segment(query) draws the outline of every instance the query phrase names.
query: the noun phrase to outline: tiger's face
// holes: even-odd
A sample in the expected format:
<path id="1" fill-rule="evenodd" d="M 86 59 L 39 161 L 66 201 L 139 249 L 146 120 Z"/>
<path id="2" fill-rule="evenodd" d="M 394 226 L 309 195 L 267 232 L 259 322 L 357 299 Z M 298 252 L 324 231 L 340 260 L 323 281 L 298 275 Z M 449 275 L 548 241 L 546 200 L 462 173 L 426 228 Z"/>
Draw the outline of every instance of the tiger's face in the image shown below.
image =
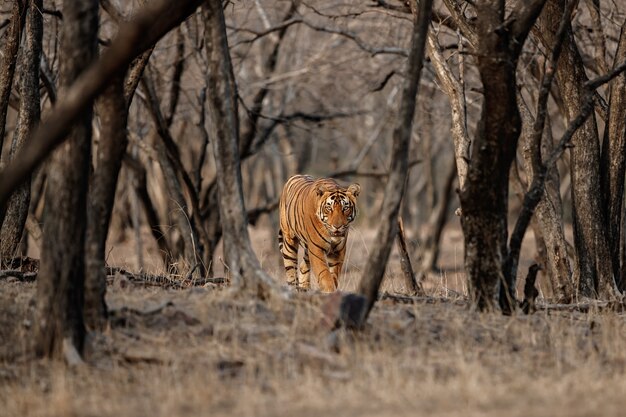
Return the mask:
<path id="1" fill-rule="evenodd" d="M 346 189 L 330 189 L 323 185 L 319 187 L 317 191 L 319 206 L 318 217 L 332 237 L 344 237 L 348 230 L 350 223 L 355 219 L 357 214 L 356 201 L 360 191 L 360 184 L 352 184 Z"/>

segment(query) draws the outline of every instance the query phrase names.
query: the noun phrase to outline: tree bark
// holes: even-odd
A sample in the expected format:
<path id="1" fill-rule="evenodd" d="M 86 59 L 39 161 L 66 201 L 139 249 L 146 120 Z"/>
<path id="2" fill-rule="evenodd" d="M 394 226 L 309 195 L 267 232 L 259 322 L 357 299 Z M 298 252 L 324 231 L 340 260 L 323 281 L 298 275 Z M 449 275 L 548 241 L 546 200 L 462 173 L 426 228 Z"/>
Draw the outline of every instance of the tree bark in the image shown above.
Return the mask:
<path id="1" fill-rule="evenodd" d="M 505 312 L 510 311 L 514 304 L 514 290 L 512 280 L 504 272 L 507 255 L 507 223 L 509 172 L 515 154 L 521 127 L 521 122 L 516 101 L 516 68 L 519 54 L 530 29 L 540 12 L 544 1 L 518 2 L 505 21 L 505 3 L 495 0 L 482 2 L 477 6 L 475 26 L 465 22 L 458 27 L 469 27 L 463 31 L 464 35 L 473 41 L 480 75 L 484 91 L 481 115 L 473 143 L 470 165 L 466 183 L 460 194 L 462 212 L 461 219 L 465 241 L 465 265 L 469 280 L 470 294 L 473 306 L 481 310 L 490 310 L 496 307 L 498 299 Z M 460 21 L 465 19 L 449 6 Z"/>
<path id="2" fill-rule="evenodd" d="M 164 176 L 167 189 L 173 203 L 170 211 L 182 237 L 183 243 L 183 258 L 185 265 L 180 269 L 184 272 L 194 269 L 195 277 L 203 273 L 206 262 L 203 256 L 205 243 L 201 244 L 197 236 L 202 231 L 196 226 L 199 222 L 199 212 L 195 188 L 192 183 L 180 160 L 180 155 L 177 147 L 170 133 L 165 118 L 161 112 L 152 79 L 145 74 L 142 84 L 148 98 L 149 109 L 156 127 L 155 144 L 156 153 Z M 179 175 L 183 178 L 189 196 L 192 202 L 191 207 L 188 206 L 183 194 L 183 186 L 179 179 Z M 197 266 L 202 266 L 198 270 Z"/>
<path id="3" fill-rule="evenodd" d="M 626 74 L 622 73 L 610 83 L 610 94 L 608 114 L 608 122 L 604 132 L 601 160 L 601 172 L 602 188 L 606 203 L 606 214 L 608 221 L 609 241 L 612 263 L 613 274 L 621 291 L 626 290 L 624 279 L 624 265 L 620 263 L 620 238 L 623 233 L 621 223 L 624 192 L 624 184 L 626 149 Z M 614 60 L 614 67 L 626 61 L 626 23 L 622 25 L 618 46 Z"/>
<path id="4" fill-rule="evenodd" d="M 83 317 L 84 287 L 84 267 L 87 191 L 90 160 L 92 110 L 87 106 L 71 130 L 66 143 L 52 154 L 49 169 L 40 270 L 38 277 L 35 333 L 36 353 L 41 356 L 60 358 L 69 354 L 68 349 L 74 349 L 81 354 L 83 348 L 85 333 Z M 64 0 L 63 5 L 64 18 L 61 41 L 60 72 L 60 84 L 61 96 L 68 91 L 79 76 L 95 59 L 97 51 L 98 2 L 94 0 Z"/>
<path id="5" fill-rule="evenodd" d="M 559 174 L 555 163 L 552 167 L 548 167 L 543 195 L 536 209 L 536 218 L 542 234 L 546 252 L 546 263 L 544 267 L 549 277 L 555 301 L 561 303 L 571 301 L 574 293 L 571 281 L 571 268 L 566 248 L 567 244 L 564 233 L 562 219 L 562 204 L 558 186 L 559 182 Z M 533 141 L 533 126 L 535 121 L 530 112 L 522 102 L 520 106 L 523 121 L 522 134 L 522 152 L 525 162 L 525 170 L 527 174 L 527 192 L 540 168 L 537 163 L 533 163 L 533 154 L 538 154 L 545 160 L 553 151 L 553 141 L 549 124 L 544 133 L 544 137 L 540 144 Z M 539 146 L 543 149 L 533 149 Z"/>
<path id="6" fill-rule="evenodd" d="M 574 222 L 574 239 L 576 254 L 573 271 L 575 280 L 578 284 L 578 291 L 585 296 L 611 298 L 615 296 L 613 274 L 611 262 L 605 262 L 611 257 L 606 222 L 606 215 L 603 204 L 600 174 L 600 147 L 595 117 L 593 113 L 572 137 L 571 162 L 573 218 Z M 580 54 L 569 25 L 564 38 L 563 49 L 556 70 L 556 80 L 565 105 L 566 115 L 570 121 L 578 114 L 585 96 L 585 84 L 588 80 Z M 565 0 L 548 0 L 544 11 L 538 21 L 537 34 L 546 48 L 550 48 L 555 42 L 556 31 L 565 5 Z"/>
<path id="7" fill-rule="evenodd" d="M 237 90 L 230 57 L 224 16 L 221 1 L 217 0 L 209 0 L 204 3 L 203 12 L 205 23 L 205 37 L 208 67 L 210 130 L 218 179 L 219 205 L 223 234 L 224 255 L 229 274 L 235 286 L 258 297 L 264 298 L 270 296 L 277 284 L 262 269 L 252 249 L 247 227 L 247 215 L 244 204 L 239 152 L 239 124 L 237 108 Z"/>
<path id="8" fill-rule="evenodd" d="M 451 130 L 454 145 L 455 161 L 459 185 L 459 190 L 464 190 L 467 176 L 470 157 L 469 151 L 471 142 L 467 129 L 467 121 L 465 111 L 465 99 L 463 89 L 461 83 L 456 79 L 443 55 L 434 33 L 431 32 L 428 37 L 428 53 L 438 79 L 444 92 L 448 97 L 451 107 L 451 115 L 452 119 Z"/>
<path id="9" fill-rule="evenodd" d="M 41 13 L 42 5 L 42 0 L 30 0 L 26 20 L 26 27 L 25 44 L 21 54 L 21 76 L 19 82 L 20 102 L 18 120 L 10 150 L 9 158 L 13 159 L 39 122 L 40 114 L 39 69 L 41 57 L 43 28 L 43 21 Z M 0 233 L 0 260 L 15 257 L 22 238 L 30 203 L 30 176 L 28 176 L 12 194 L 8 202 Z"/>
<path id="10" fill-rule="evenodd" d="M 376 244 L 372 249 L 359 284 L 357 292 L 366 298 L 366 304 L 362 319 L 364 323 L 377 298 L 380 285 L 382 281 L 393 241 L 398 231 L 398 224 L 397 219 L 404 192 L 408 167 L 408 153 L 413 123 L 420 77 L 423 64 L 425 45 L 430 19 L 432 0 L 420 0 L 418 7 L 418 11 L 415 15 L 411 43 L 411 48 L 407 64 L 406 77 L 396 126 L 393 132 L 393 140 L 390 171 L 385 190 L 385 195 L 381 212 L 381 222 L 375 240 Z"/>
<path id="11" fill-rule="evenodd" d="M 4 42 L 2 63 L 0 66 L 0 153 L 3 147 L 10 93 L 11 93 L 21 35 L 26 15 L 25 0 L 14 0 L 12 5 L 11 14 L 11 22 L 9 27 L 6 32 L 6 41 Z"/>
<path id="12" fill-rule="evenodd" d="M 119 173 L 128 141 L 126 132 L 128 115 L 123 85 L 124 80 L 122 76 L 114 78 L 110 85 L 95 103 L 101 126 L 101 137 L 96 154 L 96 165 L 93 173 L 89 191 L 89 200 L 87 216 L 85 281 L 85 322 L 88 329 L 100 331 L 106 327 L 107 309 L 104 298 L 106 293 L 105 250 L 107 235 L 111 218 Z"/>
<path id="13" fill-rule="evenodd" d="M 102 127 L 101 138 L 96 154 L 96 165 L 91 177 L 88 202 L 86 242 L 85 291 L 85 323 L 89 330 L 103 331 L 107 322 L 105 257 L 106 242 L 111 220 L 119 175 L 128 143 L 127 128 L 128 110 L 138 84 L 131 79 L 127 84 L 122 73 L 111 80 L 110 84 L 96 102 L 96 106 Z M 152 47 L 131 65 L 133 75 L 142 74 L 152 50 Z M 124 20 L 122 15 L 107 1 L 100 5 L 117 19 L 118 25 Z"/>

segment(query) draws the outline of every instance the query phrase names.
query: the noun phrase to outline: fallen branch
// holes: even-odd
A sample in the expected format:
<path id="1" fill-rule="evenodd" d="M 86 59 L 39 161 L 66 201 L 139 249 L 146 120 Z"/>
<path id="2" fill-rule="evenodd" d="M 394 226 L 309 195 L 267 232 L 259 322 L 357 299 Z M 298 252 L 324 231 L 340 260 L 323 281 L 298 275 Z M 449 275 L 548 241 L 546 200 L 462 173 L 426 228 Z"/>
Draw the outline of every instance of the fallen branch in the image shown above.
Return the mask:
<path id="1" fill-rule="evenodd" d="M 24 272 L 17 270 L 0 270 L 0 280 L 5 279 L 14 278 L 21 282 L 32 282 L 36 281 L 37 273 L 35 272 Z"/>
<path id="2" fill-rule="evenodd" d="M 456 305 L 467 305 L 467 298 L 453 298 L 443 297 L 421 296 L 409 296 L 397 294 L 392 294 L 386 292 L 380 295 L 379 300 L 389 300 L 397 303 L 408 304 L 427 304 L 450 303 Z"/>
<path id="3" fill-rule="evenodd" d="M 115 309 L 109 309 L 109 317 L 114 317 L 126 314 L 132 314 L 142 316 L 148 316 L 158 314 L 162 312 L 165 308 L 170 307 L 175 305 L 171 301 L 167 301 L 154 307 L 145 310 L 141 310 L 125 306 Z"/>
<path id="4" fill-rule="evenodd" d="M 203 286 L 207 284 L 228 284 L 229 282 L 225 277 L 218 277 L 191 279 L 181 279 L 173 278 L 168 276 L 144 273 L 134 273 L 118 267 L 107 267 L 106 272 L 108 276 L 113 276 L 117 274 L 121 274 L 134 284 L 140 284 L 148 286 L 155 286 L 172 289 L 180 289 Z"/>

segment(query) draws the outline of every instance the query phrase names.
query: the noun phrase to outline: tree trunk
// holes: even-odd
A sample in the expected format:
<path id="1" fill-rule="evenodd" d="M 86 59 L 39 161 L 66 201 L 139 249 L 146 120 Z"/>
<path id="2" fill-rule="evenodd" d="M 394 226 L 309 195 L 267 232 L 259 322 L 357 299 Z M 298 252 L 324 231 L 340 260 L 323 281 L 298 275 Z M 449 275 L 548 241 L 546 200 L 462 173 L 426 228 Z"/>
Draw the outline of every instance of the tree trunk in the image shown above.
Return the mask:
<path id="1" fill-rule="evenodd" d="M 235 286 L 261 297 L 267 297 L 277 285 L 262 269 L 252 249 L 247 227 L 247 215 L 244 204 L 239 152 L 239 125 L 237 107 L 237 90 L 230 57 L 224 16 L 221 1 L 217 0 L 209 0 L 204 3 L 203 12 L 205 20 L 205 40 L 207 49 L 210 126 L 210 136 L 212 140 L 216 169 L 219 174 L 217 182 L 218 187 L 220 215 L 223 233 L 224 255 L 229 274 Z"/>
<path id="2" fill-rule="evenodd" d="M 358 293 L 366 298 L 366 308 L 361 319 L 364 323 L 377 298 L 380 285 L 382 281 L 393 241 L 398 231 L 398 225 L 397 218 L 404 192 L 408 167 L 408 153 L 413 123 L 420 77 L 423 64 L 425 45 L 430 18 L 432 0 L 421 0 L 418 5 L 419 11 L 415 14 L 411 45 L 402 97 L 396 126 L 393 132 L 393 141 L 390 171 L 385 190 L 385 195 L 381 212 L 381 220 L 375 240 L 376 244 L 372 249 L 359 284 Z"/>
<path id="3" fill-rule="evenodd" d="M 442 89 L 450 101 L 452 122 L 451 127 L 451 132 L 454 145 L 455 161 L 459 186 L 459 190 L 464 190 L 467 176 L 470 157 L 469 151 L 471 142 L 467 129 L 467 120 L 465 112 L 465 99 L 463 89 L 461 84 L 455 77 L 443 55 L 434 33 L 428 35 L 428 54 L 430 58 L 437 77 L 441 84 Z"/>
<path id="4" fill-rule="evenodd" d="M 623 73 L 610 82 L 610 94 L 608 114 L 608 122 L 604 132 L 601 160 L 601 170 L 602 188 L 606 201 L 606 215 L 608 220 L 609 240 L 611 254 L 613 274 L 622 291 L 626 289 L 624 279 L 624 265 L 620 265 L 620 238 L 622 234 L 621 227 L 622 207 L 624 195 L 624 185 L 626 146 L 626 74 Z M 626 61 L 626 23 L 621 28 L 620 38 L 614 61 L 614 67 Z"/>
<path id="5" fill-rule="evenodd" d="M 166 120 L 161 111 L 155 89 L 151 77 L 146 74 L 141 82 L 148 98 L 149 108 L 156 127 L 158 138 L 155 137 L 155 147 L 158 159 L 166 181 L 166 186 L 173 203 L 170 210 L 183 240 L 183 256 L 184 264 L 181 270 L 185 272 L 193 270 L 194 277 L 204 273 L 205 267 L 203 253 L 208 239 L 205 232 L 200 229 L 199 209 L 195 189 L 191 180 L 182 164 L 179 151 L 171 135 Z M 192 203 L 190 208 L 183 195 L 184 186 Z M 199 240 L 199 234 L 204 238 Z M 183 179 L 184 185 L 179 178 Z"/>
<path id="6" fill-rule="evenodd" d="M 172 252 L 161 222 L 159 221 L 159 217 L 147 189 L 146 170 L 140 161 L 134 159 L 127 154 L 125 160 L 127 168 L 132 170 L 134 175 L 132 179 L 133 191 L 136 193 L 143 208 L 144 214 L 152 235 L 158 246 L 164 266 L 167 271 L 171 272 L 171 267 L 174 263 L 172 256 Z"/>
<path id="7" fill-rule="evenodd" d="M 21 35 L 26 13 L 25 2 L 22 0 L 14 0 L 12 5 L 10 25 L 6 32 L 6 39 L 3 43 L 2 63 L 0 67 L 0 153 L 3 147 L 10 93 L 11 93 Z M 2 216 L 0 217 L 1 222 Z"/>
<path id="8" fill-rule="evenodd" d="M 474 140 L 469 171 L 466 184 L 460 195 L 462 211 L 461 220 L 465 241 L 465 266 L 469 279 L 470 295 L 474 306 L 480 310 L 490 310 L 496 307 L 498 299 L 505 312 L 511 311 L 514 304 L 514 278 L 504 273 L 505 263 L 508 256 L 507 236 L 508 192 L 510 167 L 515 155 L 521 128 L 521 121 L 516 101 L 516 68 L 519 54 L 527 36 L 543 5 L 542 1 L 520 2 L 505 20 L 504 2 L 496 1 L 482 2 L 477 13 L 475 33 L 470 34 L 475 40 L 475 51 L 477 55 L 477 64 L 484 91 L 481 115 Z"/>
<path id="9" fill-rule="evenodd" d="M 465 240 L 465 265 L 469 280 L 470 294 L 473 304 L 481 310 L 492 310 L 497 304 L 498 286 L 504 284 L 503 262 L 507 252 L 507 223 L 509 168 L 514 156 L 521 125 L 520 117 L 515 100 L 516 95 L 515 82 L 516 56 L 511 56 L 508 47 L 509 40 L 499 35 L 494 29 L 502 21 L 497 9 L 485 8 L 478 16 L 479 37 L 477 46 L 478 63 L 484 94 L 481 116 L 473 145 L 471 162 L 465 188 L 460 194 L 462 213 L 461 219 Z"/>
<path id="10" fill-rule="evenodd" d="M 543 195 L 536 209 L 536 218 L 542 232 L 547 258 L 547 263 L 544 267 L 549 277 L 555 302 L 570 302 L 573 296 L 573 287 L 571 281 L 571 269 L 567 252 L 567 244 L 564 233 L 562 218 L 562 204 L 558 186 L 559 182 L 559 174 L 556 165 L 548 168 Z M 543 156 L 543 160 L 547 159 L 553 150 L 553 140 L 550 125 L 545 129 L 544 137 L 541 143 L 542 150 L 534 149 L 535 146 L 541 146 L 537 143 L 533 143 L 533 128 L 535 121 L 530 112 L 522 102 L 520 106 L 523 121 L 522 134 L 523 147 L 522 152 L 525 162 L 525 170 L 527 174 L 527 184 L 529 189 L 534 178 L 538 173 L 532 159 L 532 154 L 536 153 Z"/>
<path id="11" fill-rule="evenodd" d="M 574 239 L 576 254 L 574 266 L 574 277 L 578 284 L 578 289 L 582 295 L 606 298 L 614 297 L 614 283 L 611 263 L 606 261 L 611 255 L 606 224 L 606 214 L 603 206 L 600 173 L 600 149 L 595 116 L 593 112 L 572 138 L 571 161 L 573 219 L 574 223 Z M 585 94 L 585 82 L 588 81 L 581 56 L 575 43 L 571 28 L 569 26 L 565 35 L 562 52 L 557 64 L 556 80 L 564 102 L 568 119 L 574 119 L 581 109 Z M 548 0 L 544 11 L 538 21 L 537 33 L 545 47 L 549 49 L 555 42 L 555 34 L 565 6 L 564 0 Z"/>
<path id="12" fill-rule="evenodd" d="M 100 119 L 101 131 L 101 137 L 96 154 L 96 165 L 93 173 L 89 191 L 89 202 L 87 216 L 85 282 L 85 321 L 87 328 L 100 331 L 106 326 L 107 310 L 104 297 L 106 292 L 105 253 L 106 242 L 114 201 L 117 182 L 123 158 L 128 142 L 126 131 L 127 117 L 127 107 L 124 95 L 123 76 L 115 78 L 96 102 L 96 108 Z"/>
<path id="13" fill-rule="evenodd" d="M 42 0 L 30 0 L 27 14 L 25 44 L 21 54 L 19 89 L 21 99 L 19 109 L 18 121 L 11 146 L 9 158 L 13 159 L 26 140 L 31 135 L 34 128 L 39 122 L 40 116 L 39 71 L 41 57 L 43 22 L 41 11 L 42 7 Z M 22 238 L 30 203 L 30 175 L 12 194 L 8 202 L 0 233 L 0 260 L 16 256 Z"/>
<path id="14" fill-rule="evenodd" d="M 85 331 L 83 319 L 84 283 L 84 262 L 86 219 L 86 204 L 91 146 L 91 126 L 92 112 L 89 105 L 74 125 L 65 144 L 52 154 L 49 169 L 40 270 L 38 275 L 35 347 L 37 355 L 60 358 L 70 348 L 82 353 Z M 97 52 L 98 4 L 97 0 L 64 0 L 63 5 L 64 18 L 61 41 L 60 62 L 60 95 L 67 91 L 80 74 L 93 62 Z"/>
<path id="15" fill-rule="evenodd" d="M 422 241 L 423 248 L 421 252 L 420 269 L 420 275 L 423 276 L 429 272 L 434 270 L 438 261 L 442 234 L 448 218 L 448 214 L 453 196 L 452 189 L 457 177 L 457 166 L 453 163 L 449 167 L 440 197 L 437 203 L 433 208 L 427 222 L 427 230 L 425 238 Z"/>

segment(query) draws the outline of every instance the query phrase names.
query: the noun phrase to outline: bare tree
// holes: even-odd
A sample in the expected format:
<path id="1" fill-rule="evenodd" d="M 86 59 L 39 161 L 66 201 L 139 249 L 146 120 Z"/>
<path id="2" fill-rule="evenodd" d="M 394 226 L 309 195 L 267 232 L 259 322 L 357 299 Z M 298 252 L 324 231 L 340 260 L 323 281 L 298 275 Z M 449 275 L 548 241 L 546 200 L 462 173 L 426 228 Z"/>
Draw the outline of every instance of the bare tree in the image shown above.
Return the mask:
<path id="1" fill-rule="evenodd" d="M 104 328 L 107 315 L 106 305 L 104 300 L 106 289 L 105 260 L 105 247 L 113 206 L 117 180 L 128 141 L 126 132 L 127 116 L 127 104 L 124 96 L 123 77 L 117 76 L 110 84 L 103 94 L 97 100 L 96 107 L 101 126 L 101 138 L 96 154 L 96 164 L 89 187 L 89 201 L 87 215 L 85 281 L 85 320 L 88 328 L 99 330 Z"/>
<path id="2" fill-rule="evenodd" d="M 611 263 L 604 260 L 610 259 L 611 253 L 609 248 L 608 231 L 602 196 L 600 173 L 600 145 L 595 116 L 593 113 L 572 138 L 571 160 L 572 180 L 572 197 L 574 224 L 574 236 L 576 255 L 574 266 L 574 277 L 578 284 L 578 289 L 582 295 L 589 296 L 599 295 L 604 298 L 611 298 L 615 295 L 614 291 L 615 287 Z M 571 120 L 577 116 L 586 97 L 585 84 L 588 80 L 580 53 L 574 39 L 570 25 L 565 33 L 562 53 L 556 68 L 556 81 L 563 100 L 567 117 Z M 554 44 L 559 21 L 566 4 L 565 0 L 548 0 L 544 11 L 539 19 L 536 33 L 547 49 Z"/>
<path id="3" fill-rule="evenodd" d="M 244 205 L 239 153 L 239 125 L 237 107 L 237 88 L 231 62 L 222 4 L 219 0 L 210 0 L 204 3 L 203 13 L 205 20 L 205 37 L 209 70 L 208 74 L 210 125 L 210 136 L 212 140 L 216 169 L 219 174 L 217 179 L 220 215 L 224 237 L 224 255 L 229 273 L 235 285 L 260 297 L 267 297 L 277 284 L 262 269 L 252 249 L 247 229 L 247 215 Z"/>
<path id="4" fill-rule="evenodd" d="M 39 122 L 40 114 L 39 71 L 42 47 L 43 19 L 41 14 L 42 0 L 30 0 L 28 6 L 25 33 L 25 43 L 21 53 L 19 89 L 20 98 L 19 113 L 17 125 L 11 145 L 9 159 L 13 159 L 26 140 Z M 13 193 L 7 204 L 5 214 L 0 231 L 0 259 L 11 258 L 15 256 L 22 237 L 29 209 L 30 197 L 30 177 L 27 177 Z"/>
<path id="5" fill-rule="evenodd" d="M 66 143 L 52 154 L 49 166 L 41 261 L 37 291 L 37 307 L 35 329 L 35 348 L 38 355 L 58 358 L 75 356 L 72 352 L 82 353 L 85 331 L 83 318 L 84 280 L 84 265 L 87 193 L 91 148 L 91 131 L 92 111 L 87 107 L 81 113 L 70 132 Z M 60 81 L 60 90 L 67 92 L 78 77 L 94 60 L 97 54 L 98 2 L 94 0 L 63 0 L 64 23 L 62 33 Z"/>
<path id="6" fill-rule="evenodd" d="M 623 235 L 622 215 L 623 211 L 625 162 L 626 154 L 626 74 L 622 73 L 611 82 L 607 125 L 604 131 L 600 168 L 601 172 L 602 190 L 605 197 L 606 211 L 606 217 L 608 221 L 609 241 L 611 253 L 613 275 L 622 291 L 626 290 L 625 273 L 625 265 L 621 260 L 620 249 L 621 239 Z M 626 22 L 621 28 L 618 46 L 615 55 L 613 67 L 616 67 L 626 61 Z"/>
<path id="7" fill-rule="evenodd" d="M 472 303 L 480 310 L 493 309 L 498 303 L 498 287 L 503 286 L 506 296 L 500 296 L 505 308 L 510 309 L 512 288 L 507 288 L 503 263 L 508 254 L 507 241 L 508 234 L 507 225 L 509 174 L 511 163 L 515 156 L 521 128 L 521 121 L 516 101 L 516 72 L 519 55 L 528 34 L 539 14 L 545 1 L 519 2 L 513 5 L 509 15 L 505 14 L 505 1 L 484 1 L 476 4 L 473 13 L 477 19 L 471 21 L 462 13 L 456 1 L 444 0 L 456 23 L 473 47 L 483 88 L 483 100 L 480 119 L 472 145 L 472 150 L 467 181 L 460 193 L 462 211 L 461 220 L 465 241 L 465 265 L 469 280 Z"/>

